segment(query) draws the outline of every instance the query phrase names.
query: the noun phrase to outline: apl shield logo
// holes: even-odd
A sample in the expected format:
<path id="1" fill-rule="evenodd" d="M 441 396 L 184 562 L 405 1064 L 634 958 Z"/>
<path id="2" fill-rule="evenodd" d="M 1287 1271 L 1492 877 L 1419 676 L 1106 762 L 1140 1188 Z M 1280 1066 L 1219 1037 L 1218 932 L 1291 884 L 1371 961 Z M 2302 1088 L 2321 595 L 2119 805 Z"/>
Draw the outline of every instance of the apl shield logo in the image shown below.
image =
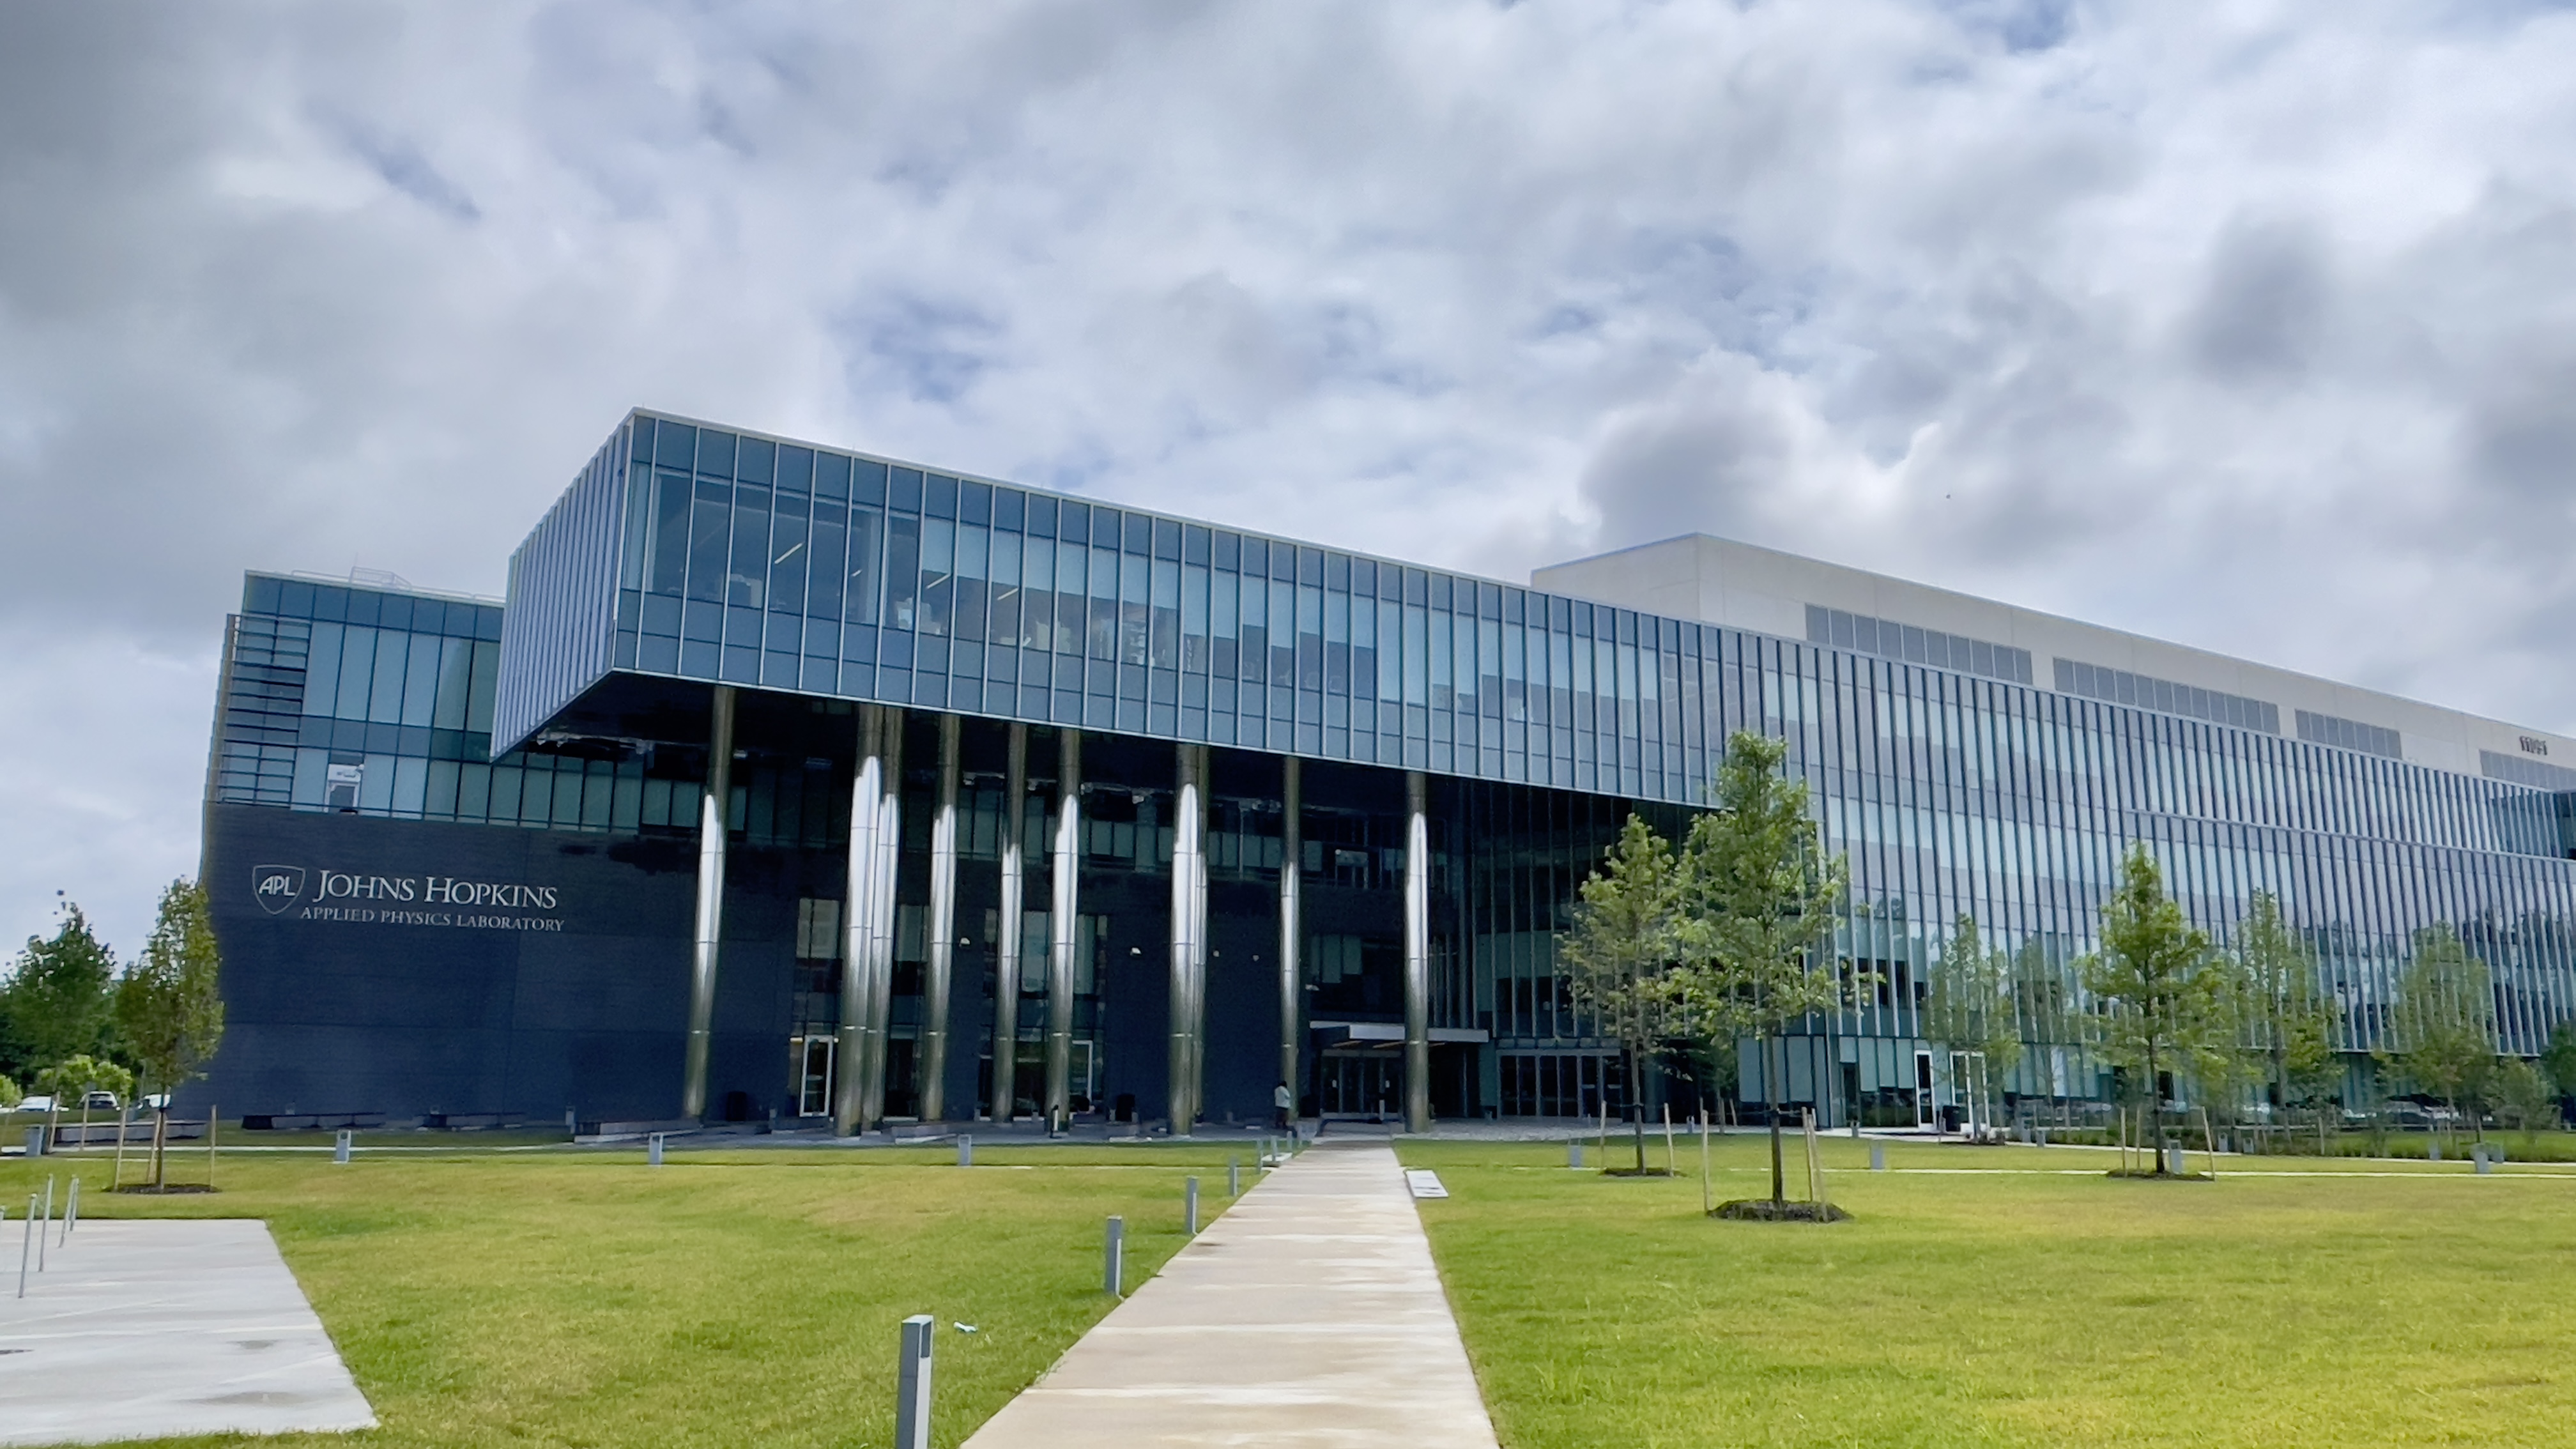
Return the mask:
<path id="1" fill-rule="evenodd" d="M 267 865 L 254 867 L 254 897 L 263 908 L 272 915 L 282 913 L 294 906 L 301 896 L 305 887 L 306 873 L 304 867 Z"/>

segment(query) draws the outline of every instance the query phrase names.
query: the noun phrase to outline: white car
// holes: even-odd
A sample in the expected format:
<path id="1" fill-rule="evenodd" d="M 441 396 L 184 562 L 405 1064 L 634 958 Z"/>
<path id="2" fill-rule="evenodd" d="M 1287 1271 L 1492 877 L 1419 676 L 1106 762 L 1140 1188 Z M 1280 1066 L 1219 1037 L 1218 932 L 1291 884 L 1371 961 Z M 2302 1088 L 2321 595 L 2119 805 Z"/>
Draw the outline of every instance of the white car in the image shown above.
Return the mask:
<path id="1" fill-rule="evenodd" d="M 41 1114 L 53 1112 L 56 1108 L 56 1101 L 54 1097 L 45 1095 L 29 1095 L 20 1099 L 15 1110 L 23 1114 Z"/>
<path id="2" fill-rule="evenodd" d="M 82 1108 L 89 1110 L 117 1111 L 122 1105 L 116 1093 L 104 1090 L 92 1090 L 84 1095 L 80 1104 Z"/>

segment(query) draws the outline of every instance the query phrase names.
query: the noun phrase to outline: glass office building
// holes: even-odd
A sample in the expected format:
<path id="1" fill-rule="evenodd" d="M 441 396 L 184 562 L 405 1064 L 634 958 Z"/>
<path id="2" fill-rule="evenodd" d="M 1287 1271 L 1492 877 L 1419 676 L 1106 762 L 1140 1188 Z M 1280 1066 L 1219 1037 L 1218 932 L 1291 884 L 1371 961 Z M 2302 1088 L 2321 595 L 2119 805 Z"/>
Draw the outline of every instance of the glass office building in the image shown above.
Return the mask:
<path id="1" fill-rule="evenodd" d="M 2123 850 L 2147 842 L 2193 918 L 2223 937 L 2262 889 L 2310 936 L 2356 1052 L 2373 1045 L 2415 930 L 2449 923 L 2493 969 L 2503 1048 L 2534 1052 L 2576 997 L 2568 826 L 2576 785 L 2541 735 L 1708 538 L 1553 568 L 1523 587 L 641 412 L 625 420 L 512 557 L 506 605 L 378 585 L 252 574 L 229 637 L 209 789 L 206 865 L 228 954 L 233 1027 L 208 1092 L 249 1111 L 832 1119 L 845 1131 L 893 1120 L 1084 1114 L 1153 1123 L 1264 1119 L 1283 1080 L 1310 1114 L 1580 1115 L 1626 1101 L 1759 1085 L 1630 1081 L 1554 967 L 1575 887 L 1632 810 L 1679 829 L 1733 730 L 1783 735 L 1854 888 L 1839 951 L 1877 979 L 1867 998 L 1801 1035 L 1783 1095 L 1823 1115 L 1919 1110 L 1935 1047 L 1920 1035 L 1929 968 L 1961 912 L 2055 983 L 2026 997 L 2017 1096 L 2089 1100 L 2106 1082 L 2081 1043 L 2076 968 Z"/>

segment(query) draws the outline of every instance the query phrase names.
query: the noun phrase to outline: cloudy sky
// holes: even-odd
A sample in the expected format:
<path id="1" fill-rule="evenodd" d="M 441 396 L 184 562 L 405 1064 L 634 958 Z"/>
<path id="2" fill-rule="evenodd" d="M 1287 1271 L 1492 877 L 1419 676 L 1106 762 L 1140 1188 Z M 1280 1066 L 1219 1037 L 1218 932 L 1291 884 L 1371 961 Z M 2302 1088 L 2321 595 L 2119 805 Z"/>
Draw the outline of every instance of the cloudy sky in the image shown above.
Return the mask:
<path id="1" fill-rule="evenodd" d="M 466 5 L 16 5 L 0 8 L 0 828 L 0 936 L 45 929 L 59 889 L 135 946 L 158 884 L 193 867 L 219 629 L 245 569 L 388 569 L 424 585 L 497 593 L 506 554 L 628 406 L 647 405 L 1514 577 L 1547 560 L 1699 528 L 2554 728 L 2576 730 L 2567 622 L 2576 606 L 2576 12 L 2518 4 L 1514 4 Z"/>

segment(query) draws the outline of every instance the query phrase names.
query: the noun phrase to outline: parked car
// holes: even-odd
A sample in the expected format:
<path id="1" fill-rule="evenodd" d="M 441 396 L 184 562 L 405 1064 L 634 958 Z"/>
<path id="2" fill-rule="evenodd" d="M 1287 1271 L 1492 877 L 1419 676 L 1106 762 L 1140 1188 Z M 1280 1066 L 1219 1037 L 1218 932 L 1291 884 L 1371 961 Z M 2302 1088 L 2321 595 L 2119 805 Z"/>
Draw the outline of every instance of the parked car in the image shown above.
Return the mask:
<path id="1" fill-rule="evenodd" d="M 122 1104 L 116 1093 L 104 1090 L 92 1090 L 83 1097 L 80 1105 L 85 1109 L 97 1111 L 118 1111 Z"/>
<path id="2" fill-rule="evenodd" d="M 21 1098 L 15 1110 L 23 1114 L 46 1114 L 56 1110 L 56 1099 L 48 1095 L 29 1095 Z"/>

